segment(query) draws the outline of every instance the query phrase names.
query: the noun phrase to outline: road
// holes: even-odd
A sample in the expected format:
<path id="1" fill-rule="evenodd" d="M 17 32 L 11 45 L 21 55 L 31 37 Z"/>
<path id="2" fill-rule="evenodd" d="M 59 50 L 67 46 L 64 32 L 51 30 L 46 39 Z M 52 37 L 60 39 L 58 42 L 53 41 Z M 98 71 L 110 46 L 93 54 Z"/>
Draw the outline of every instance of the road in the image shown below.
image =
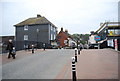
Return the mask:
<path id="1" fill-rule="evenodd" d="M 2 79 L 55 79 L 58 75 L 63 67 L 69 62 L 71 62 L 71 57 L 74 56 L 74 50 L 61 50 L 55 49 L 57 50 L 49 50 L 41 52 L 37 52 L 34 54 L 23 58 L 18 60 L 13 61 L 9 63 L 4 64 L 2 67 Z"/>

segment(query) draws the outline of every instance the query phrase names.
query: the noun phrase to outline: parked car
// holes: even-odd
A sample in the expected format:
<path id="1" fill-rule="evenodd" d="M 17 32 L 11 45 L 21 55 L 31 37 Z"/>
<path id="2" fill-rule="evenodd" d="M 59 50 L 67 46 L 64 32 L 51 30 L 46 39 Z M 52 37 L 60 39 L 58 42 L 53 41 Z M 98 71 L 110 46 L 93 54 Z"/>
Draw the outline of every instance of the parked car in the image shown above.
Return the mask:
<path id="1" fill-rule="evenodd" d="M 89 47 L 89 49 L 98 49 L 98 44 L 90 44 Z"/>
<path id="2" fill-rule="evenodd" d="M 89 47 L 88 43 L 87 45 L 86 43 L 84 46 L 84 49 L 88 49 Z"/>

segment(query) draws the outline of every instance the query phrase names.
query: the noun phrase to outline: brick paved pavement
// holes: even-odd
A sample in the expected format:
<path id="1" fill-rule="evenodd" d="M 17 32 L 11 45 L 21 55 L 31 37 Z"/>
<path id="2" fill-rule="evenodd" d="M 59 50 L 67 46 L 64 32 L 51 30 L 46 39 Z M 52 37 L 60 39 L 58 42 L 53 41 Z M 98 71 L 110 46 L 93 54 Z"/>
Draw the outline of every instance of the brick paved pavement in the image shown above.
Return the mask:
<path id="1" fill-rule="evenodd" d="M 107 49 L 94 49 L 92 50 L 84 50 L 82 51 L 80 57 L 79 55 L 79 60 L 77 64 L 77 72 L 78 70 L 77 74 L 78 72 L 77 76 L 78 74 L 78 79 L 118 79 L 118 52 L 113 51 L 115 50 Z"/>
<path id="2" fill-rule="evenodd" d="M 115 51 L 111 49 L 87 49 L 89 50 L 84 49 L 81 51 L 81 55 L 78 55 L 78 62 L 76 63 L 77 73 L 77 79 L 118 79 L 118 52 Z M 61 73 L 55 78 L 60 79 L 72 79 L 71 76 L 72 76 L 71 71 L 71 63 L 69 60 L 69 63 L 65 65 L 61 71 Z"/>

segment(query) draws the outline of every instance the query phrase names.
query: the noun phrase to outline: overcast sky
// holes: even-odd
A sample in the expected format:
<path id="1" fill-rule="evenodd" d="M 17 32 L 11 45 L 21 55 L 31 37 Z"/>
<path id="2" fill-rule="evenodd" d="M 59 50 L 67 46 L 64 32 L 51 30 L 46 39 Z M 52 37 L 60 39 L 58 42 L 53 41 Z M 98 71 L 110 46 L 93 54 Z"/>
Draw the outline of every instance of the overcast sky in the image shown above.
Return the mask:
<path id="1" fill-rule="evenodd" d="M 1 0 L 0 3 L 0 11 L 3 13 L 0 13 L 0 17 L 2 17 L 2 20 L 0 20 L 2 29 L 2 33 L 0 33 L 0 35 L 15 35 L 15 28 L 12 26 L 28 18 L 32 17 L 36 17 L 37 14 L 42 14 L 40 15 L 44 16 L 59 28 L 58 29 L 59 31 L 62 26 L 65 30 L 66 28 L 70 34 L 77 33 L 90 33 L 90 31 L 95 31 L 98 29 L 101 22 L 110 21 L 117 21 L 118 19 L 118 1 L 120 0 Z"/>

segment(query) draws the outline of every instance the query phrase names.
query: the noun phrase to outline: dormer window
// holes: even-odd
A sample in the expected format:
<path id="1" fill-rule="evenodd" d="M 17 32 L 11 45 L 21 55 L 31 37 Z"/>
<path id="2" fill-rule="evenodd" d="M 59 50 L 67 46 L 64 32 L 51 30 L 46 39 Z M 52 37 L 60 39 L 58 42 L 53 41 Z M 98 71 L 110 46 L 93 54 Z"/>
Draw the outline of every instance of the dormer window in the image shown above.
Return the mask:
<path id="1" fill-rule="evenodd" d="M 28 25 L 25 25 L 24 28 L 24 30 L 28 30 Z"/>

